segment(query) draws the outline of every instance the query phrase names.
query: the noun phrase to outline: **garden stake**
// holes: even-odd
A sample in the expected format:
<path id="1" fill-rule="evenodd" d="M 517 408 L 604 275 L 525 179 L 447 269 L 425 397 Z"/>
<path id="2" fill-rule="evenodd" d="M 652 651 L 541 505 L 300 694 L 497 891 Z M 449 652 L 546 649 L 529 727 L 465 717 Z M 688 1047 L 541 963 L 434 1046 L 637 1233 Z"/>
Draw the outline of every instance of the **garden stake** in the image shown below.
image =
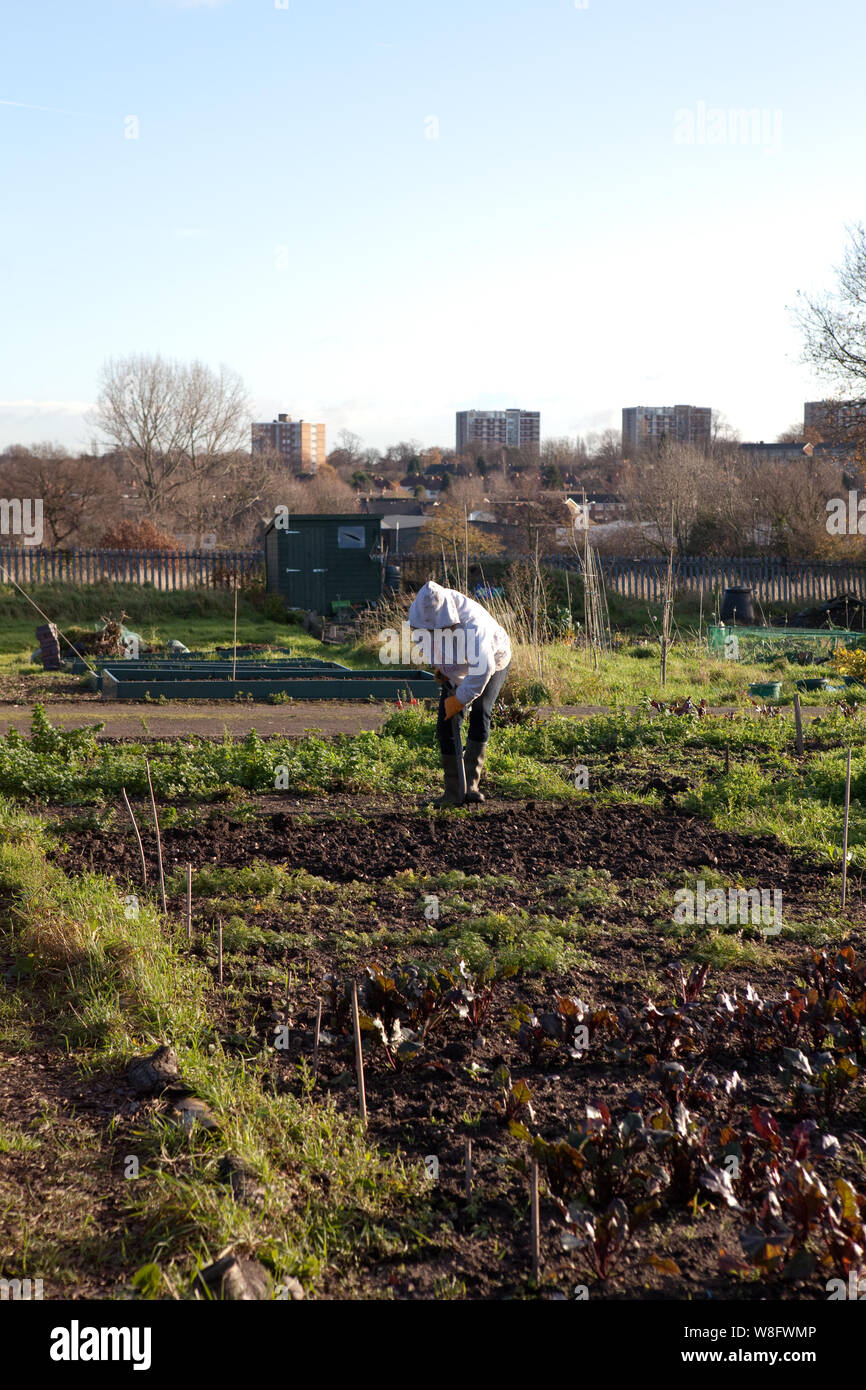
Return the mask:
<path id="1" fill-rule="evenodd" d="M 317 1002 L 317 1011 L 314 1038 L 313 1055 L 313 1069 L 314 1077 L 317 1073 L 320 1038 L 322 1011 L 322 1002 L 320 998 Z"/>
<path id="2" fill-rule="evenodd" d="M 727 776 L 730 772 L 730 745 L 726 745 L 725 754 L 725 773 Z"/>
<path id="3" fill-rule="evenodd" d="M 846 905 L 847 893 L 847 871 L 850 804 L 852 752 L 850 747 L 847 753 L 846 786 L 845 791 L 844 823 L 843 844 L 842 879 L 841 905 L 844 910 Z"/>
<path id="4" fill-rule="evenodd" d="M 473 1175 L 472 1166 L 472 1139 L 468 1137 L 465 1140 L 464 1165 L 465 1187 L 465 1194 L 467 1201 L 471 1199 Z"/>
<path id="5" fill-rule="evenodd" d="M 232 682 L 236 681 L 237 643 L 237 621 L 238 597 L 237 576 L 235 576 L 234 607 L 233 647 L 233 663 Z"/>
<path id="6" fill-rule="evenodd" d="M 192 942 L 192 864 L 187 864 L 187 903 L 186 907 L 187 927 L 188 941 Z"/>
<path id="7" fill-rule="evenodd" d="M 533 1159 L 531 1167 L 531 1236 L 532 1258 L 532 1274 L 534 1281 L 538 1283 L 540 1276 L 539 1185 L 539 1170 L 537 1160 Z"/>
<path id="8" fill-rule="evenodd" d="M 146 887 L 147 881 L 147 868 L 145 855 L 142 841 L 137 822 L 126 791 L 125 786 L 122 790 L 123 798 L 130 816 L 135 833 L 141 858 L 143 878 L 143 883 Z"/>
<path id="9" fill-rule="evenodd" d="M 163 911 L 167 913 L 167 906 L 160 829 L 148 758 L 145 763 L 153 813 L 155 827 L 158 863 Z"/>
<path id="10" fill-rule="evenodd" d="M 793 698 L 796 742 L 796 749 L 797 755 L 802 757 L 804 752 L 802 721 L 799 693 L 795 693 Z"/>
<path id="11" fill-rule="evenodd" d="M 352 988 L 353 1023 L 356 1060 L 356 1066 L 360 1113 L 362 1124 L 366 1129 L 367 1117 L 363 1060 L 358 999 L 356 982 L 353 981 Z"/>
<path id="12" fill-rule="evenodd" d="M 218 981 L 221 986 L 223 983 L 223 925 L 221 917 L 218 921 Z"/>

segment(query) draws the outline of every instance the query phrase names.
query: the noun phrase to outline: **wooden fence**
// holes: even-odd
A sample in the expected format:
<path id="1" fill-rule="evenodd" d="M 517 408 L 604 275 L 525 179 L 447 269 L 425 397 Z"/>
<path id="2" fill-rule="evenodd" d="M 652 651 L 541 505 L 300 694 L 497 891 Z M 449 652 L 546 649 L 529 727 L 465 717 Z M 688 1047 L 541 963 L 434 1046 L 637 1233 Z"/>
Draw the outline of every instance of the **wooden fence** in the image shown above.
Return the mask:
<path id="1" fill-rule="evenodd" d="M 150 584 L 161 590 L 229 586 L 235 580 L 264 575 L 264 553 L 256 550 L 224 551 L 136 552 L 86 549 L 50 550 L 39 547 L 0 547 L 0 583 L 11 577 L 19 584 L 62 583 L 80 585 L 107 582 Z M 674 580 L 676 592 L 704 593 L 706 601 L 726 587 L 751 586 L 759 603 L 809 604 L 829 600 L 839 593 L 848 593 L 866 601 L 866 567 L 837 562 L 781 560 L 768 557 L 721 558 L 685 557 L 674 562 Z M 632 599 L 661 602 L 666 579 L 668 561 L 663 557 L 636 559 L 600 555 L 598 559 L 608 590 Z M 431 574 L 441 581 L 438 562 L 411 554 L 403 562 L 403 573 L 408 583 L 420 583 Z M 559 554 L 542 558 L 546 567 L 580 570 L 577 556 Z M 499 575 L 509 559 L 471 556 L 493 577 Z"/>
<path id="2" fill-rule="evenodd" d="M 0 547 L 0 584 L 10 578 L 22 585 L 54 583 L 81 585 L 109 582 L 152 585 L 159 590 L 179 590 L 196 587 L 224 587 L 264 570 L 264 554 L 259 551 L 128 551 L 93 549 L 50 550 L 39 547 Z"/>
<path id="3" fill-rule="evenodd" d="M 751 586 L 759 603 L 811 604 L 829 600 L 841 592 L 866 600 L 866 567 L 837 562 L 785 560 L 768 557 L 721 558 L 684 557 L 674 561 L 674 586 L 677 593 L 704 594 L 705 603 L 712 603 L 713 595 L 728 587 Z M 668 563 L 665 557 L 641 558 L 596 555 L 607 589 L 624 597 L 657 603 L 663 599 Z M 418 583 L 432 575 L 441 582 L 441 562 L 412 554 L 403 562 L 403 573 L 409 583 Z M 508 557 L 469 557 L 470 563 L 478 563 L 492 582 L 496 582 L 510 562 L 529 558 L 515 554 Z M 543 567 L 581 571 L 578 556 L 559 553 L 542 557 Z M 456 566 L 449 569 L 449 581 L 453 583 Z"/>
<path id="4" fill-rule="evenodd" d="M 811 604 L 829 600 L 842 592 L 866 600 L 866 567 L 841 562 L 787 561 L 766 557 L 724 558 L 683 557 L 674 563 L 674 583 L 677 592 L 704 593 L 706 599 L 728 587 L 751 587 L 757 600 L 762 603 Z M 668 563 L 665 558 L 636 560 L 599 556 L 599 561 L 607 588 L 623 596 L 657 602 L 662 600 L 666 580 Z"/>

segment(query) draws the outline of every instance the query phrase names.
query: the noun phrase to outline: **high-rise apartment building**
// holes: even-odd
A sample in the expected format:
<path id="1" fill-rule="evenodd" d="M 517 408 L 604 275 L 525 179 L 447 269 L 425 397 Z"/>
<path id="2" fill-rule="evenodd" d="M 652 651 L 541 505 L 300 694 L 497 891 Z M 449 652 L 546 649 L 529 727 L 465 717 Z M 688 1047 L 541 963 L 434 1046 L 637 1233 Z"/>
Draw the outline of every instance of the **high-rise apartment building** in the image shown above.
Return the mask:
<path id="1" fill-rule="evenodd" d="M 830 400 L 806 402 L 804 406 L 804 432 L 812 431 L 845 435 L 854 431 L 862 432 L 866 424 L 866 401 L 862 398 L 848 401 Z"/>
<path id="2" fill-rule="evenodd" d="M 456 450 L 461 452 L 471 444 L 489 445 L 493 444 L 508 447 L 537 449 L 540 444 L 540 412 L 517 409 L 499 410 L 469 410 L 456 412 Z"/>
<path id="3" fill-rule="evenodd" d="M 277 452 L 293 472 L 314 473 L 326 458 L 326 433 L 324 424 L 312 424 L 302 420 L 294 422 L 290 415 L 282 413 L 273 422 L 257 422 L 252 424 L 252 453 L 271 451 Z"/>
<path id="4" fill-rule="evenodd" d="M 652 407 L 640 406 L 622 409 L 622 447 L 625 454 L 664 440 L 705 446 L 710 442 L 712 427 L 712 410 L 708 407 L 697 407 L 689 405 L 677 405 L 670 407 Z"/>

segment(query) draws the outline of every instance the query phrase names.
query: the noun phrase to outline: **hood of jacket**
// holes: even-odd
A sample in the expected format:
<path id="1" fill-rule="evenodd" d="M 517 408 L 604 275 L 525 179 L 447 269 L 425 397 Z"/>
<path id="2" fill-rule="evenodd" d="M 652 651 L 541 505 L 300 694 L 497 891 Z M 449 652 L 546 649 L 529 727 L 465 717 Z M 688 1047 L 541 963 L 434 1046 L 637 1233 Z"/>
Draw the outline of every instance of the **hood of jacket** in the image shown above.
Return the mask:
<path id="1" fill-rule="evenodd" d="M 457 600 L 461 596 L 455 591 L 443 587 L 433 581 L 429 581 L 419 590 L 409 609 L 408 620 L 411 627 L 429 630 L 459 625 L 461 621 L 460 611 Z"/>

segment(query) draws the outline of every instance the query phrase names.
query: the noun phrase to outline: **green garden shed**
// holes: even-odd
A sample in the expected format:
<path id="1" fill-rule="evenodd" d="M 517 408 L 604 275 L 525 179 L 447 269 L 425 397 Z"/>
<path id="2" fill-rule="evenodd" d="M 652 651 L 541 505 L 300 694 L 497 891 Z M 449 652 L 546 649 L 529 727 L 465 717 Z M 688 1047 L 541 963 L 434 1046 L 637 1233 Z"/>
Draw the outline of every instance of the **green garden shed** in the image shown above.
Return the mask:
<path id="1" fill-rule="evenodd" d="M 279 511 L 265 530 L 265 550 L 267 590 L 284 596 L 288 608 L 312 611 L 324 616 L 337 613 L 344 604 L 376 603 L 383 596 L 384 560 L 382 549 L 381 516 L 356 513 L 332 514 L 293 514 Z"/>

